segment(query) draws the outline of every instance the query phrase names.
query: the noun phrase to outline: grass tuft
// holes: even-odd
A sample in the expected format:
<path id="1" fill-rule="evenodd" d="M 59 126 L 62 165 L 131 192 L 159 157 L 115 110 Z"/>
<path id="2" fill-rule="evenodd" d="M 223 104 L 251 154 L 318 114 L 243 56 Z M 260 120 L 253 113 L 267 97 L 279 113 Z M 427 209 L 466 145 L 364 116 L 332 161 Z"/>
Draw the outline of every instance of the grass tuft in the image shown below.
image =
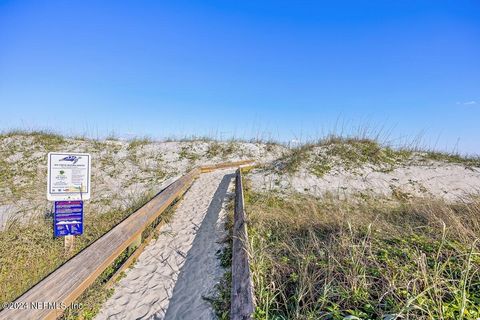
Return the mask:
<path id="1" fill-rule="evenodd" d="M 234 209 L 234 202 L 231 198 L 227 205 L 227 213 L 225 223 L 225 227 L 227 234 L 223 241 L 224 245 L 223 250 L 216 255 L 220 261 L 222 268 L 226 269 L 222 277 L 219 282 L 215 287 L 215 295 L 203 298 L 210 303 L 218 319 L 222 320 L 226 320 L 230 319 L 231 290 L 232 274 L 231 270 L 233 237 Z"/>
<path id="2" fill-rule="evenodd" d="M 322 177 L 333 169 L 343 169 L 349 171 L 354 171 L 367 165 L 372 167 L 375 171 L 387 172 L 391 171 L 397 167 L 411 162 L 416 157 L 424 161 L 432 160 L 464 165 L 470 168 L 476 167 L 480 167 L 480 158 L 444 152 L 432 151 L 424 151 L 415 149 L 401 148 L 394 148 L 390 146 L 381 144 L 378 141 L 364 138 L 348 138 L 336 136 L 328 136 L 327 138 L 319 140 L 313 143 L 307 143 L 288 150 L 280 160 L 281 166 L 277 168 L 285 173 L 294 174 L 304 167 L 311 173 L 319 177 Z"/>
<path id="3" fill-rule="evenodd" d="M 235 153 L 239 151 L 239 146 L 237 142 L 233 140 L 232 141 L 226 142 L 220 142 L 214 141 L 210 142 L 207 150 L 206 153 L 207 158 L 212 158 L 219 157 L 223 159 L 225 159 L 230 156 L 234 155 Z"/>
<path id="4" fill-rule="evenodd" d="M 127 148 L 128 151 L 133 151 L 138 149 L 150 143 L 152 143 L 152 140 L 146 137 L 142 138 L 138 138 L 130 140 L 128 145 Z"/>
<path id="5" fill-rule="evenodd" d="M 425 159 L 436 161 L 452 163 L 465 165 L 466 167 L 471 168 L 475 167 L 480 168 L 480 156 L 463 156 L 457 153 L 445 153 L 433 151 L 427 151 L 424 155 Z"/>
<path id="6" fill-rule="evenodd" d="M 29 224 L 21 223 L 11 224 L 4 230 L 0 232 L 0 304 L 13 301 L 55 269 L 99 238 L 143 205 L 153 195 L 149 194 L 134 201 L 124 210 L 112 208 L 109 212 L 101 214 L 90 214 L 85 217 L 85 233 L 80 237 L 76 238 L 75 247 L 72 253 L 65 253 L 63 242 L 63 238 L 54 238 L 52 232 L 52 217 L 38 217 Z M 103 300 L 96 299 L 101 296 L 106 297 L 105 293 L 98 292 L 97 298 L 88 300 L 86 306 L 78 311 L 87 314 L 92 312 L 102 304 Z M 99 282 L 103 281 L 101 276 Z"/>
<path id="7" fill-rule="evenodd" d="M 251 249 L 251 261 L 257 305 L 255 319 L 343 319 L 348 316 L 363 319 L 401 318 L 408 319 L 474 319 L 480 316 L 480 247 L 477 239 L 480 234 L 480 199 L 472 198 L 470 202 L 450 204 L 434 199 L 412 199 L 408 201 L 398 201 L 390 198 L 346 201 L 326 197 L 321 199 L 298 195 L 283 199 L 273 194 L 255 193 L 247 191 L 246 206 L 249 218 L 249 233 Z"/>

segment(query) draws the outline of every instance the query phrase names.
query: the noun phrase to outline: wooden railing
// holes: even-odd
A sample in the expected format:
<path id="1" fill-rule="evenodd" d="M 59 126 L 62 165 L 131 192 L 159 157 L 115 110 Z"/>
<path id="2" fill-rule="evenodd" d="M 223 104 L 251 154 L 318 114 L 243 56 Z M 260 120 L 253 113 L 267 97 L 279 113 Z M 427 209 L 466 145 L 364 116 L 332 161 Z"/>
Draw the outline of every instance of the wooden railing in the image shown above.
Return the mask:
<path id="1" fill-rule="evenodd" d="M 247 223 L 244 207 L 244 202 L 242 176 L 241 169 L 237 169 L 236 175 L 235 188 L 234 222 L 233 229 L 232 260 L 232 278 L 231 299 L 230 320 L 241 320 L 252 319 L 252 315 L 254 311 L 253 283 L 249 265 Z"/>
<path id="2" fill-rule="evenodd" d="M 55 319 L 63 313 L 65 307 L 74 302 L 123 251 L 132 244 L 141 242 L 142 232 L 149 226 L 177 199 L 183 195 L 200 173 L 222 168 L 235 167 L 252 163 L 252 161 L 239 161 L 212 165 L 197 167 L 175 181 L 142 207 L 120 223 L 107 233 L 61 266 L 29 290 L 12 303 L 11 308 L 7 307 L 0 312 L 0 319 Z"/>

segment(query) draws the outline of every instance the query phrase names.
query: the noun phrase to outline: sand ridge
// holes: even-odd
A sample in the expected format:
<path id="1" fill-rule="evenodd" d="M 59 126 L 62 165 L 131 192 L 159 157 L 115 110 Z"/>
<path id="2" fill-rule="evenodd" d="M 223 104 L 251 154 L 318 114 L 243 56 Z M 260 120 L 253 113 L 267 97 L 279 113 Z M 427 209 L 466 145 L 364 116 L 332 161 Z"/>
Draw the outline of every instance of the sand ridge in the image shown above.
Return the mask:
<path id="1" fill-rule="evenodd" d="M 211 306 L 202 297 L 214 295 L 214 287 L 224 272 L 216 255 L 222 248 L 221 240 L 225 237 L 224 219 L 225 215 L 224 207 L 227 199 L 232 196 L 231 189 L 233 185 L 234 171 L 230 169 L 203 174 L 197 179 L 181 201 L 170 223 L 163 227 L 159 237 L 151 242 L 140 256 L 134 267 L 126 272 L 126 276 L 117 283 L 114 294 L 106 302 L 96 318 L 100 320 L 107 319 L 216 319 Z"/>
<path id="2" fill-rule="evenodd" d="M 442 198 L 448 201 L 456 201 L 467 195 L 480 193 L 480 168 L 470 168 L 457 164 L 437 162 L 432 162 L 427 165 L 409 165 L 396 168 L 389 172 L 382 172 L 367 166 L 361 167 L 354 171 L 350 171 L 340 168 L 335 168 L 328 173 L 321 177 L 316 176 L 303 167 L 293 175 L 285 174 L 280 174 L 270 171 L 259 169 L 255 169 L 249 177 L 254 190 L 267 191 L 274 190 L 288 192 L 292 191 L 319 196 L 329 193 L 345 197 L 358 193 L 387 196 L 392 194 L 392 190 L 398 190 L 416 196 L 430 196 Z"/>

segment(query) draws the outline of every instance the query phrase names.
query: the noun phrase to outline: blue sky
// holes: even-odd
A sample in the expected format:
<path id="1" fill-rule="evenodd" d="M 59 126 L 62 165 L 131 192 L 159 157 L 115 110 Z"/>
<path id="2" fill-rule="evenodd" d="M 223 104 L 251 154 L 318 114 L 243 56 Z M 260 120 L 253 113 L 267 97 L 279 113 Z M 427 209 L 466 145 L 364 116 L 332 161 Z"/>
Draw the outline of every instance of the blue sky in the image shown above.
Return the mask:
<path id="1" fill-rule="evenodd" d="M 368 126 L 389 133 L 390 138 L 412 138 L 420 134 L 427 145 L 448 149 L 459 148 L 461 152 L 480 154 L 480 1 L 468 1 L 248 1 L 0 1 L 0 129 L 19 128 L 35 129 L 46 128 L 70 134 L 106 135 L 113 130 L 118 136 L 145 135 L 159 138 L 167 136 L 210 135 L 222 138 L 233 136 L 245 138 L 260 136 L 283 140 L 315 138 L 333 129 L 351 131 L 358 126 Z"/>

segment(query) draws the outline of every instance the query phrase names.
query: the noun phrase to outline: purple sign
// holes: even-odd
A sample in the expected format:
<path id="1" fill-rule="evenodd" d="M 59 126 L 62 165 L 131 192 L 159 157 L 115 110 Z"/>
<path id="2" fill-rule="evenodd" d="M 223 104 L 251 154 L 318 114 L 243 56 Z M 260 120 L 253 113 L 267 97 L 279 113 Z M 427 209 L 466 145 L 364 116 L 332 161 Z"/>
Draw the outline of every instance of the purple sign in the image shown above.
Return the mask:
<path id="1" fill-rule="evenodd" d="M 54 233 L 55 237 L 65 236 L 70 235 L 81 235 L 83 232 L 83 201 L 55 201 L 54 220 Z"/>

